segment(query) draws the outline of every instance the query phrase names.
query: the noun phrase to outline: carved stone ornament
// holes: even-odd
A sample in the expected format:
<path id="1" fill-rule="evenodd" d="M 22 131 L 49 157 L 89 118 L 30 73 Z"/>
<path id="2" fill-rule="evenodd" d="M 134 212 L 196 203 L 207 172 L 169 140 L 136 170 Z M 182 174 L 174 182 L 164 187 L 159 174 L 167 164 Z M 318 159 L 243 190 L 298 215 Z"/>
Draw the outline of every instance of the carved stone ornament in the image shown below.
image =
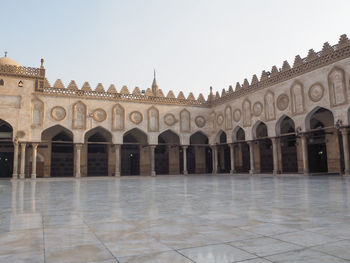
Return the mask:
<path id="1" fill-rule="evenodd" d="M 241 110 L 239 109 L 235 109 L 237 110 L 234 110 L 233 114 L 233 118 L 235 122 L 239 122 L 241 119 Z"/>
<path id="2" fill-rule="evenodd" d="M 263 108 L 263 106 L 261 102 L 256 102 L 253 106 L 253 114 L 257 117 L 261 115 Z"/>
<path id="3" fill-rule="evenodd" d="M 134 111 L 130 113 L 129 117 L 130 121 L 134 123 L 135 124 L 140 124 L 142 122 L 143 118 L 143 116 L 141 112 L 137 111 Z"/>
<path id="4" fill-rule="evenodd" d="M 107 114 L 103 109 L 99 108 L 97 109 L 95 109 L 92 113 L 92 117 L 95 121 L 100 122 L 104 121 L 105 119 L 106 121 L 107 115 Z"/>
<path id="5" fill-rule="evenodd" d="M 314 102 L 317 102 L 321 100 L 324 94 L 324 88 L 321 84 L 317 83 L 311 86 L 308 93 L 310 100 Z"/>
<path id="6" fill-rule="evenodd" d="M 174 115 L 170 113 L 169 113 L 165 115 L 164 118 L 164 123 L 169 126 L 173 126 L 177 121 Z"/>
<path id="7" fill-rule="evenodd" d="M 19 138 L 23 138 L 24 137 L 26 133 L 22 130 L 18 130 L 20 131 L 17 131 L 16 137 Z"/>
<path id="8" fill-rule="evenodd" d="M 224 116 L 221 114 L 220 113 L 217 117 L 217 123 L 219 126 L 223 124 L 224 120 Z"/>
<path id="9" fill-rule="evenodd" d="M 33 128 L 37 128 L 42 127 L 43 122 L 44 118 L 44 104 L 40 99 L 36 98 L 35 97 L 32 101 L 32 123 L 31 127 Z"/>
<path id="10" fill-rule="evenodd" d="M 288 95 L 283 93 L 284 94 L 279 95 L 277 99 L 277 108 L 281 111 L 286 110 L 289 105 L 289 99 Z"/>
<path id="11" fill-rule="evenodd" d="M 202 128 L 205 126 L 206 122 L 205 118 L 202 116 L 197 116 L 195 119 L 195 125 L 196 123 L 197 127 Z"/>
<path id="12" fill-rule="evenodd" d="M 54 120 L 58 121 L 62 121 L 66 116 L 66 112 L 65 108 L 64 108 L 60 106 L 56 106 L 51 109 L 51 116 Z"/>

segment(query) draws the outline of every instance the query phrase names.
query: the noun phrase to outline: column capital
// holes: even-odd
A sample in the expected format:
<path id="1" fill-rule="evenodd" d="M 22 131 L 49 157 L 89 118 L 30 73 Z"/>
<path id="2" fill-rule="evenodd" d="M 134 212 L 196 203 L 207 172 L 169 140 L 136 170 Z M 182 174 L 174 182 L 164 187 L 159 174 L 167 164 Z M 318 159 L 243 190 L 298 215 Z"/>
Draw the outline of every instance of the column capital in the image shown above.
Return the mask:
<path id="1" fill-rule="evenodd" d="M 40 143 L 34 142 L 31 143 L 31 144 L 33 148 L 37 148 L 39 144 Z"/>
<path id="2" fill-rule="evenodd" d="M 83 145 L 83 143 L 75 143 L 74 145 L 77 149 L 81 150 L 81 149 Z"/>
<path id="3" fill-rule="evenodd" d="M 189 145 L 182 145 L 180 146 L 184 149 L 187 149 Z"/>

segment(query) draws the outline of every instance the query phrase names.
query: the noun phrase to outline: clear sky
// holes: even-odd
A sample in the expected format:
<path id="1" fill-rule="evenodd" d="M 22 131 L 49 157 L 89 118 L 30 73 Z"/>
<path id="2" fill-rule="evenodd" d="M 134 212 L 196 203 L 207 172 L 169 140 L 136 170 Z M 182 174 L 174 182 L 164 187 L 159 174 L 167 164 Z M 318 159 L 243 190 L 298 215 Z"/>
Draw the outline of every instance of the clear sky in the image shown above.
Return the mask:
<path id="1" fill-rule="evenodd" d="M 46 0 L 0 0 L 1 14 L 0 37 L 0 49 L 9 51 L 8 56 L 25 66 L 40 67 L 40 58 L 44 58 L 48 78 L 51 84 L 59 77 L 66 86 L 73 78 L 80 88 L 85 80 L 94 88 L 100 81 L 106 88 L 113 83 L 119 91 L 126 84 L 131 92 L 135 86 L 145 89 L 151 86 L 154 68 L 156 69 L 158 86 L 166 93 L 171 89 L 177 94 L 181 90 L 187 95 L 191 90 L 197 97 L 200 92 L 207 96 L 211 85 L 215 91 L 225 89 L 231 84 L 234 88 L 237 81 L 242 83 L 245 77 L 250 81 L 254 73 L 260 78 L 261 70 L 270 70 L 273 65 L 282 66 L 282 62 L 287 59 L 292 66 L 295 55 L 306 56 L 309 49 L 320 50 L 324 42 L 328 41 L 332 45 L 337 43 L 340 35 L 346 33 L 350 38 L 350 0 L 322 0 L 313 1 L 303 0 L 284 1 L 272 0 L 239 1 L 229 0 L 88 0 Z"/>

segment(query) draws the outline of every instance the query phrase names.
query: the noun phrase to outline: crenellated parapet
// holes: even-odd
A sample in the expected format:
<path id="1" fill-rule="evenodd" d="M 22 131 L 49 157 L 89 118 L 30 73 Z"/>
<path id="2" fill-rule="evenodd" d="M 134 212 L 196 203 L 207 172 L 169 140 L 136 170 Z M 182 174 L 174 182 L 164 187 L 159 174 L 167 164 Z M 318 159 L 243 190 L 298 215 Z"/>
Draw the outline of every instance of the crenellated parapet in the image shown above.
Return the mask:
<path id="1" fill-rule="evenodd" d="M 71 81 L 66 88 L 60 79 L 57 79 L 53 85 L 51 86 L 47 79 L 45 79 L 43 88 L 37 91 L 38 94 L 42 94 L 56 96 L 66 96 L 78 98 L 88 98 L 132 102 L 141 103 L 185 105 L 203 107 L 209 107 L 210 103 L 204 99 L 204 97 L 201 93 L 196 100 L 192 92 L 190 92 L 187 99 L 181 90 L 176 98 L 175 94 L 170 90 L 166 97 L 161 89 L 156 89 L 156 94 L 149 88 L 143 92 L 136 86 L 131 93 L 126 85 L 122 87 L 119 92 L 113 84 L 106 91 L 101 83 L 98 84 L 94 90 L 93 90 L 88 82 L 85 82 L 81 88 L 79 88 L 74 80 Z"/>
<path id="2" fill-rule="evenodd" d="M 272 67 L 271 71 L 262 71 L 260 79 L 254 74 L 250 83 L 246 78 L 242 85 L 238 82 L 234 91 L 230 85 L 229 91 L 222 90 L 221 96 L 217 91 L 215 96 L 211 96 L 210 101 L 212 105 L 218 105 L 239 97 L 244 96 L 258 90 L 269 87 L 294 78 L 306 73 L 317 69 L 336 62 L 350 56 L 350 41 L 345 34 L 340 36 L 338 44 L 331 46 L 328 42 L 324 43 L 322 50 L 316 53 L 313 49 L 309 50 L 307 57 L 302 58 L 298 55 L 296 56 L 292 67 L 290 65 L 287 61 L 283 62 L 282 68 L 278 69 L 276 65 Z"/>

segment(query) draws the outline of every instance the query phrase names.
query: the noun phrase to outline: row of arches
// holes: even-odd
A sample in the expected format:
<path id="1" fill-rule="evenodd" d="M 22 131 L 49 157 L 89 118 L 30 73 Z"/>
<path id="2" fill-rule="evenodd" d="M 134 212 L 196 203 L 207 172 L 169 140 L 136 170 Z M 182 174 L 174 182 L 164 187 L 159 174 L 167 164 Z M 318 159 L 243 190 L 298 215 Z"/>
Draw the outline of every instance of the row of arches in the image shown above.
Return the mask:
<path id="1" fill-rule="evenodd" d="M 158 136 L 158 142 L 155 146 L 149 144 L 147 134 L 136 128 L 124 133 L 122 145 L 117 146 L 112 144 L 112 134 L 100 126 L 86 132 L 83 144 L 78 147 L 81 158 L 77 157 L 77 145 L 73 143 L 73 133 L 65 127 L 58 125 L 43 130 L 37 156 L 40 160 L 36 167 L 38 176 L 48 176 L 55 177 L 76 175 L 76 159 L 81 160 L 82 176 L 101 176 L 114 175 L 118 173 L 122 175 L 144 175 L 153 173 L 160 174 L 203 173 L 228 173 L 237 172 L 242 173 L 254 171 L 265 173 L 277 172 L 284 173 L 294 173 L 306 171 L 304 160 L 307 156 L 307 171 L 313 173 L 340 173 L 345 170 L 347 162 L 344 156 L 349 150 L 344 141 L 349 139 L 347 133 L 340 133 L 335 124 L 332 112 L 324 108 L 317 108 L 308 115 L 307 131 L 301 132 L 296 128 L 293 119 L 285 115 L 276 124 L 276 133 L 280 136 L 273 138 L 269 137 L 267 126 L 264 122 L 258 121 L 253 127 L 253 141 L 247 141 L 244 129 L 238 126 L 234 129 L 232 135 L 234 144 L 227 141 L 227 135 L 222 129 L 217 133 L 215 145 L 209 145 L 209 137 L 200 131 L 191 135 L 189 145 L 181 145 L 179 136 L 171 130 L 166 130 Z M 12 128 L 6 121 L 0 120 L 0 168 L 2 177 L 11 177 L 14 155 Z M 32 165 L 27 163 L 28 175 Z M 120 167 L 115 168 L 120 161 Z"/>

